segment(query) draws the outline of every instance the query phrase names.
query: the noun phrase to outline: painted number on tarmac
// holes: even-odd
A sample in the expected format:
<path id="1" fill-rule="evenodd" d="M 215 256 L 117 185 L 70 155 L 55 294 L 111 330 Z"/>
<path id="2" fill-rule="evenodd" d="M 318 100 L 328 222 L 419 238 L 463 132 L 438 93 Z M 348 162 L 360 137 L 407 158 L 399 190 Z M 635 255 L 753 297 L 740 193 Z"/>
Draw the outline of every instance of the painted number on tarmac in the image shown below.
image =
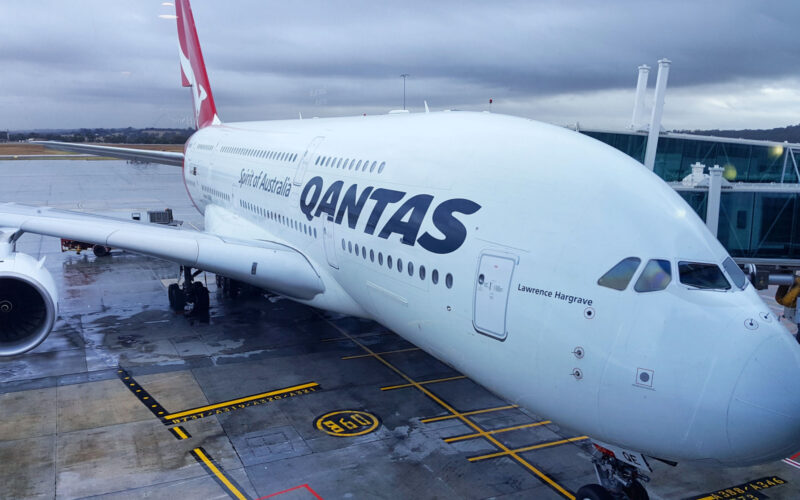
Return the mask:
<path id="1" fill-rule="evenodd" d="M 380 424 L 378 417 L 370 413 L 356 410 L 338 410 L 319 417 L 315 420 L 315 427 L 319 430 L 333 436 L 342 437 L 353 437 L 367 434 L 377 429 Z"/>

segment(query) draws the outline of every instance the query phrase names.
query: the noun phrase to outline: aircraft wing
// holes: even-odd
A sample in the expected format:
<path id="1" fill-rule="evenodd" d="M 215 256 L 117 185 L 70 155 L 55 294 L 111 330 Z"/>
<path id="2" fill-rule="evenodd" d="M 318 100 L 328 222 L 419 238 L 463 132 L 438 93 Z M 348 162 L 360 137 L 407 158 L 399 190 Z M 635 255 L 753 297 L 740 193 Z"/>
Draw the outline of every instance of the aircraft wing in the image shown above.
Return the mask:
<path id="1" fill-rule="evenodd" d="M 99 156 L 142 161 L 178 166 L 183 166 L 184 157 L 184 153 L 136 149 L 130 148 L 106 146 L 84 144 L 53 141 L 31 141 L 31 143 L 41 145 L 50 149 L 90 154 Z"/>
<path id="2" fill-rule="evenodd" d="M 126 250 L 175 262 L 185 266 L 212 272 L 231 278 L 256 284 L 264 288 L 298 299 L 310 299 L 325 290 L 322 279 L 307 258 L 299 251 L 281 243 L 261 240 L 241 240 L 221 237 L 204 232 L 118 219 L 85 213 L 7 203 L 0 205 L 0 227 L 17 228 L 24 232 L 68 239 Z"/>

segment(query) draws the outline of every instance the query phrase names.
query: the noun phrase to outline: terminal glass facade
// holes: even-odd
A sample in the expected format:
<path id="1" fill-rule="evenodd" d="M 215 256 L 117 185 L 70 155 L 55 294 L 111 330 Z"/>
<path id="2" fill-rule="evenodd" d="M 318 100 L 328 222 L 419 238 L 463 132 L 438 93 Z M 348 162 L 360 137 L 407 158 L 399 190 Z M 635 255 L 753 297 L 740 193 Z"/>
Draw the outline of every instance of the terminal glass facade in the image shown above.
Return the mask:
<path id="1" fill-rule="evenodd" d="M 788 193 L 755 191 L 722 191 L 721 198 L 718 232 L 718 239 L 733 257 L 747 258 L 800 259 L 800 193 Z M 678 189 L 678 193 L 688 202 L 701 218 L 705 220 L 707 197 L 707 191 L 698 189 Z"/>
<path id="2" fill-rule="evenodd" d="M 717 164 L 725 169 L 724 174 L 725 178 L 732 182 L 771 183 L 798 183 L 794 154 L 791 149 L 781 146 L 770 146 L 733 143 L 670 137 L 660 137 L 653 171 L 669 183 L 679 181 L 691 173 L 691 165 L 698 162 L 710 167 Z M 643 163 L 647 139 L 646 135 L 637 133 L 581 131 L 586 135 L 612 146 Z"/>

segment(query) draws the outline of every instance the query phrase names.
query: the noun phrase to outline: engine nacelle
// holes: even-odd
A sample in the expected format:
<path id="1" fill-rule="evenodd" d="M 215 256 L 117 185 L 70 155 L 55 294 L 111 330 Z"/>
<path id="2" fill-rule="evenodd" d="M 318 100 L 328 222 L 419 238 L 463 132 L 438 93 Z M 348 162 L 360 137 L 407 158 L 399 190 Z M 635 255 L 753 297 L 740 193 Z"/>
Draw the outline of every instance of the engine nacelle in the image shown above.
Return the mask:
<path id="1" fill-rule="evenodd" d="M 50 273 L 44 266 L 44 259 L 38 261 L 29 255 L 20 253 L 10 253 L 0 257 L 0 357 L 17 355 L 33 349 L 43 342 L 53 328 L 58 312 L 58 301 L 56 285 Z"/>

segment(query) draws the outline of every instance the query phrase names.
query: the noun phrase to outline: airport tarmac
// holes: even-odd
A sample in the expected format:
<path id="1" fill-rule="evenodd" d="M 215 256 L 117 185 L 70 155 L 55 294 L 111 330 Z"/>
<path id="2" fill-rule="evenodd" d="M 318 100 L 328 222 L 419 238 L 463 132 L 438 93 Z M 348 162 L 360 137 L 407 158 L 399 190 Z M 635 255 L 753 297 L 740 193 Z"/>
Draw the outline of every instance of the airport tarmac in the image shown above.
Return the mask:
<path id="1" fill-rule="evenodd" d="M 176 264 L 117 251 L 107 257 L 61 252 L 58 239 L 25 234 L 17 250 L 46 259 L 60 292 L 60 318 L 51 336 L 32 353 L 0 361 L 0 498 L 194 498 L 279 499 L 387 498 L 544 499 L 572 498 L 581 485 L 595 481 L 586 437 L 561 428 L 545 416 L 531 415 L 499 398 L 374 322 L 333 315 L 268 294 L 230 300 L 217 295 L 213 274 L 205 277 L 213 296 L 207 317 L 174 313 L 168 306 L 166 286 L 179 275 Z M 31 160 L 0 163 L 0 201 L 47 205 L 129 218 L 131 212 L 168 208 L 188 226 L 202 227 L 202 219 L 187 197 L 178 167 L 130 164 L 123 161 Z M 800 468 L 786 461 L 739 469 L 698 468 L 681 464 L 674 468 L 654 460 L 650 498 L 800 498 Z"/>

